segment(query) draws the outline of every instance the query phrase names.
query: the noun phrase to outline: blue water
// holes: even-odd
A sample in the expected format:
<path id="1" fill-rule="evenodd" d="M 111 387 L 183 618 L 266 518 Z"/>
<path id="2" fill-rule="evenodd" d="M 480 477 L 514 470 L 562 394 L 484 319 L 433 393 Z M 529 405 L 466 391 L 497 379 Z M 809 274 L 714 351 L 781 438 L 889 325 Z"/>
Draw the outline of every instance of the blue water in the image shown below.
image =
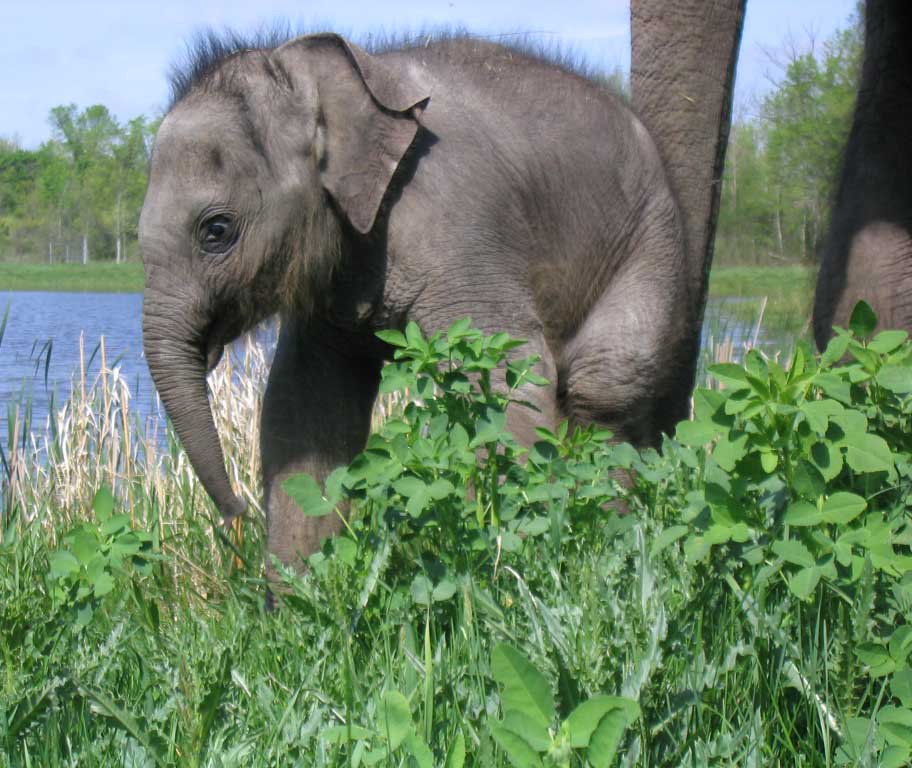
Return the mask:
<path id="1" fill-rule="evenodd" d="M 45 423 L 52 394 L 56 392 L 58 401 L 69 393 L 72 377 L 79 372 L 79 338 L 83 334 L 87 382 L 91 383 L 100 368 L 99 340 L 104 336 L 107 367 L 118 366 L 130 389 L 132 411 L 141 417 L 162 418 L 142 349 L 141 326 L 142 294 L 26 292 L 0 292 L 0 319 L 9 306 L 8 322 L 0 344 L 0 419 L 4 418 L 8 405 L 30 401 L 32 408 L 32 424 L 37 428 Z M 704 330 L 721 327 L 738 345 L 751 339 L 753 329 L 732 320 L 725 305 L 733 300 L 712 301 L 707 308 L 707 323 Z M 770 348 L 782 341 L 761 335 L 758 346 Z"/>
<path id="2" fill-rule="evenodd" d="M 142 350 L 141 329 L 142 294 L 27 292 L 0 292 L 0 316 L 8 311 L 7 323 L 0 345 L 0 418 L 10 405 L 31 401 L 33 422 L 36 427 L 44 422 L 52 394 L 56 393 L 58 401 L 68 394 L 74 374 L 78 375 L 80 363 L 79 340 L 82 333 L 87 382 L 92 382 L 101 366 L 99 343 L 104 336 L 106 361 L 109 368 L 116 365 L 129 386 L 132 406 L 143 416 L 156 414 L 156 398 Z"/>

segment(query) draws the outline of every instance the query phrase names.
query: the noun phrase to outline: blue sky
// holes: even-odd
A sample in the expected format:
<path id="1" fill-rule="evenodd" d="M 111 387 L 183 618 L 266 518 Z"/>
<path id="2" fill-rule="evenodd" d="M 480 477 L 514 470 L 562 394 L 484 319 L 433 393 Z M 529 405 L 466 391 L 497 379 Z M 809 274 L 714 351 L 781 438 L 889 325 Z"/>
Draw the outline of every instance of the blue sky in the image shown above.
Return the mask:
<path id="1" fill-rule="evenodd" d="M 122 120 L 160 111 L 167 97 L 166 73 L 170 62 L 181 53 L 184 40 L 196 29 L 208 25 L 248 29 L 277 18 L 360 36 L 373 32 L 418 29 L 435 25 L 461 26 L 484 35 L 525 32 L 575 48 L 599 67 L 629 69 L 629 0 L 411 0 L 195 0 L 0 0 L 0 136 L 19 138 L 26 147 L 35 147 L 50 136 L 47 117 L 52 106 L 74 102 L 82 107 L 97 103 L 105 104 Z M 776 72 L 763 50 L 779 50 L 789 35 L 800 46 L 807 46 L 810 32 L 820 41 L 846 23 L 855 6 L 855 0 L 750 0 L 738 71 L 738 101 L 747 105 L 752 94 L 762 94 L 769 86 L 767 75 Z"/>

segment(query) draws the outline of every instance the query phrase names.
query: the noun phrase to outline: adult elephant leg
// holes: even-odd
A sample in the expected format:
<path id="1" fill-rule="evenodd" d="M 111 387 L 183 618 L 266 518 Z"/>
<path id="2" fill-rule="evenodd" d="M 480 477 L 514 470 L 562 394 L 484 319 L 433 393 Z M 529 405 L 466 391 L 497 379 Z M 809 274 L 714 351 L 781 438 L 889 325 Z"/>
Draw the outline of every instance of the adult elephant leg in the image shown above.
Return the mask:
<path id="1" fill-rule="evenodd" d="M 865 51 L 861 81 L 829 229 L 822 254 L 814 307 L 814 333 L 819 347 L 825 346 L 835 324 L 845 326 L 856 302 L 862 298 L 870 303 L 878 315 L 881 327 L 897 327 L 912 331 L 912 143 L 908 140 L 912 125 L 912 5 L 906 0 L 868 0 L 865 17 Z"/>
<path id="2" fill-rule="evenodd" d="M 347 464 L 363 448 L 369 433 L 372 408 L 378 390 L 380 359 L 359 356 L 351 352 L 352 345 L 318 322 L 307 324 L 293 320 L 283 324 L 263 404 L 261 439 L 265 507 L 267 520 L 267 575 L 275 581 L 272 555 L 287 566 L 300 568 L 302 558 L 317 550 L 325 538 L 338 532 L 342 522 L 335 516 L 307 517 L 281 488 L 283 481 L 296 473 L 307 472 L 321 482 L 335 467 Z"/>
<path id="3" fill-rule="evenodd" d="M 677 199 L 683 221 L 691 296 L 697 308 L 696 318 L 702 320 L 721 190 L 721 179 L 730 126 L 732 94 L 746 0 L 631 0 L 631 33 L 632 37 L 631 90 L 633 108 L 652 136 L 666 169 L 669 183 Z"/>

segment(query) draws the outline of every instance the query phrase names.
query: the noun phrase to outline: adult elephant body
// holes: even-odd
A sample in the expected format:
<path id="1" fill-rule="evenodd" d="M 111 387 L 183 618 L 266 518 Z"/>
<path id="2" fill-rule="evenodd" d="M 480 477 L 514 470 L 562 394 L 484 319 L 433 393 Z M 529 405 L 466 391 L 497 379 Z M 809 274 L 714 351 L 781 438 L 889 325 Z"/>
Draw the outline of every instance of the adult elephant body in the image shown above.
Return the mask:
<path id="1" fill-rule="evenodd" d="M 862 298 L 874 307 L 882 327 L 900 328 L 912 331 L 912 139 L 912 4 L 905 0 L 868 0 L 866 7 L 864 60 L 853 120 L 822 255 L 814 306 L 814 333 L 821 348 L 829 338 L 834 324 L 846 326 L 855 303 Z"/>
<path id="2" fill-rule="evenodd" d="M 912 140 L 912 4 L 907 0 L 866 0 L 864 61 L 857 101 L 822 254 L 814 305 L 814 329 L 818 346 L 825 346 L 835 324 L 846 325 L 855 302 L 864 298 L 874 307 L 882 325 L 912 330 Z M 713 144 L 713 136 L 727 136 L 732 78 L 727 78 L 738 50 L 747 0 L 631 0 L 633 105 L 656 140 L 685 219 L 688 251 L 703 248 L 710 254 L 719 192 L 710 183 L 720 177 L 724 144 Z M 715 146 L 719 151 L 715 156 L 707 156 L 704 149 Z M 710 258 L 701 260 L 708 269 Z"/>
<path id="3" fill-rule="evenodd" d="M 207 400 L 205 378 L 226 343 L 266 315 L 282 312 L 282 330 L 264 401 L 262 449 L 269 550 L 287 564 L 314 550 L 337 523 L 302 516 L 279 487 L 288 474 L 305 470 L 319 477 L 353 457 L 364 446 L 386 347 L 373 334 L 414 319 L 428 332 L 468 315 L 487 332 L 504 330 L 527 341 L 551 387 L 525 393 L 541 413 L 515 414 L 510 428 L 522 439 L 531 439 L 533 423 L 596 422 L 639 444 L 653 443 L 686 414 L 700 322 L 704 260 L 686 255 L 682 221 L 655 146 L 645 128 L 615 96 L 578 74 L 514 50 L 469 39 L 446 40 L 372 56 L 334 35 L 316 35 L 271 48 L 246 49 L 210 41 L 176 82 L 175 101 L 158 132 L 140 229 L 147 278 L 143 336 L 149 365 L 164 403 L 203 485 L 228 519 L 244 509 L 231 490 Z"/>

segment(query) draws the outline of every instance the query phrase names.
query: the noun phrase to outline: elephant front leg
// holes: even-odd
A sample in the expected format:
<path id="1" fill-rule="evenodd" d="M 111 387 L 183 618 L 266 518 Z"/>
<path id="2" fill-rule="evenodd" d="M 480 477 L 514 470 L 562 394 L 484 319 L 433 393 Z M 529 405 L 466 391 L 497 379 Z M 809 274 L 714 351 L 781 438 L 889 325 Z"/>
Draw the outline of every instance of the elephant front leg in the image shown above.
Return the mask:
<path id="1" fill-rule="evenodd" d="M 293 474 L 307 472 L 321 482 L 336 467 L 347 464 L 364 446 L 369 433 L 372 408 L 378 389 L 381 360 L 352 355 L 350 344 L 319 323 L 306 324 L 290 321 L 283 324 L 263 404 L 261 431 L 261 448 L 267 531 L 267 574 L 271 582 L 276 580 L 273 556 L 286 565 L 300 570 L 303 558 L 320 548 L 322 540 L 340 531 L 341 521 L 337 516 L 307 517 L 282 489 L 282 483 Z"/>

